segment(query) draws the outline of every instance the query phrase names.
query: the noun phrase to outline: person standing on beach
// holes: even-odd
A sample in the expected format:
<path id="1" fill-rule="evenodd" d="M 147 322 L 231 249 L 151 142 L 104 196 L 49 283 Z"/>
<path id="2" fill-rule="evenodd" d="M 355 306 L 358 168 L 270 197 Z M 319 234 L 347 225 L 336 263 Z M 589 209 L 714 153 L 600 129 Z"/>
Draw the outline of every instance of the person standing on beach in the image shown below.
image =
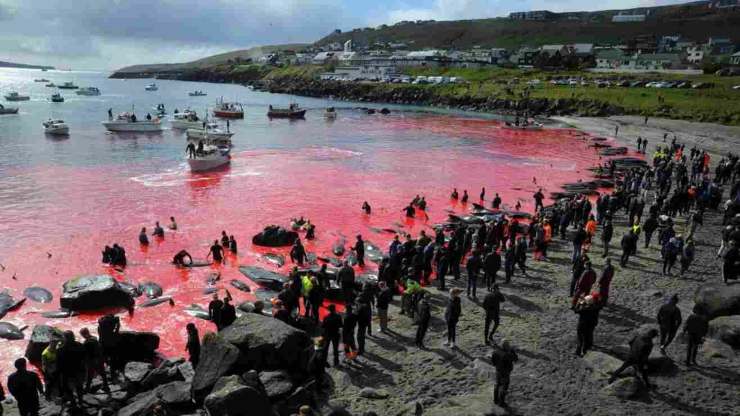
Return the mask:
<path id="1" fill-rule="evenodd" d="M 477 282 L 481 267 L 481 260 L 479 255 L 477 251 L 474 251 L 467 261 L 466 265 L 467 275 L 468 273 L 467 288 L 466 287 L 468 299 L 471 297 L 471 288 L 472 290 L 472 297 L 476 299 Z"/>
<path id="2" fill-rule="evenodd" d="M 695 305 L 693 312 L 687 319 L 684 327 L 684 331 L 688 336 L 686 359 L 685 364 L 688 366 L 697 365 L 696 358 L 698 347 L 702 342 L 708 331 L 708 320 L 702 307 Z"/>
<path id="3" fill-rule="evenodd" d="M 604 268 L 598 282 L 599 292 L 599 299 L 601 306 L 605 306 L 607 304 L 610 292 L 610 286 L 614 276 L 615 272 L 614 268 L 611 263 L 611 259 L 607 258 L 605 262 Z"/>
<path id="4" fill-rule="evenodd" d="M 619 125 L 615 125 L 615 131 L 614 136 L 617 137 L 618 135 L 619 129 Z"/>
<path id="5" fill-rule="evenodd" d="M 494 403 L 501 406 L 506 407 L 506 397 L 510 383 L 510 375 L 513 370 L 514 362 L 518 361 L 518 357 L 514 348 L 507 340 L 504 340 L 501 347 L 494 347 L 491 360 L 496 369 L 496 377 L 494 391 Z"/>
<path id="6" fill-rule="evenodd" d="M 611 219 L 606 219 L 602 228 L 601 238 L 603 246 L 603 252 L 602 257 L 607 258 L 609 254 L 610 243 L 613 237 L 613 225 Z"/>
<path id="7" fill-rule="evenodd" d="M 637 335 L 629 342 L 630 348 L 629 354 L 623 365 L 613 372 L 608 382 L 610 384 L 614 382 L 622 372 L 631 366 L 635 369 L 635 378 L 641 375 L 645 385 L 648 389 L 652 387 L 649 382 L 647 374 L 647 362 L 654 345 L 653 340 L 658 334 L 658 330 L 652 329 L 646 333 Z"/>
<path id="8" fill-rule="evenodd" d="M 484 338 L 484 343 L 487 344 L 491 341 L 500 323 L 500 304 L 506 300 L 503 294 L 499 290 L 499 286 L 496 284 L 493 285 L 493 291 L 486 295 L 483 301 L 483 307 L 485 311 Z M 492 330 L 489 332 L 491 321 L 494 324 Z"/>
<path id="9" fill-rule="evenodd" d="M 323 336 L 327 342 L 327 351 L 328 353 L 329 343 L 333 349 L 333 364 L 335 367 L 339 365 L 339 344 L 341 336 L 341 332 L 343 325 L 342 317 L 336 311 L 336 307 L 334 304 L 330 304 L 327 308 L 329 313 L 322 322 L 321 327 Z"/>
<path id="10" fill-rule="evenodd" d="M 447 324 L 447 341 L 444 345 L 455 349 L 456 335 L 456 327 L 462 312 L 461 307 L 461 300 L 459 296 L 461 289 L 457 288 L 452 288 L 450 291 L 450 296 L 445 311 L 445 320 Z"/>
<path id="11" fill-rule="evenodd" d="M 11 393 L 17 402 L 20 416 L 34 416 L 38 415 L 39 407 L 39 393 L 44 394 L 44 387 L 36 373 L 27 371 L 27 361 L 23 358 L 18 358 L 14 364 L 16 371 L 8 377 L 7 384 L 8 391 Z"/>
<path id="12" fill-rule="evenodd" d="M 418 325 L 415 340 L 415 345 L 420 349 L 425 349 L 424 342 L 424 338 L 429 326 L 431 318 L 431 308 L 424 290 L 419 293 L 420 298 L 418 308 L 417 318 Z"/>
<path id="13" fill-rule="evenodd" d="M 680 309 L 677 306 L 679 300 L 678 295 L 674 294 L 665 304 L 660 307 L 657 314 L 657 320 L 660 331 L 660 350 L 663 355 L 667 355 L 665 349 L 671 344 L 682 322 L 682 318 Z"/>

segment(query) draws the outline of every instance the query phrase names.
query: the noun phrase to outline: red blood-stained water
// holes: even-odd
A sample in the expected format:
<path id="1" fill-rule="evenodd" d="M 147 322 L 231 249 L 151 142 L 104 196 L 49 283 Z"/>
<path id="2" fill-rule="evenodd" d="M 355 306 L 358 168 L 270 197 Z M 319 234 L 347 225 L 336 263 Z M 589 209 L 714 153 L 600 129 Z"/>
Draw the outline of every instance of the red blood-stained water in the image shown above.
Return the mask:
<path id="1" fill-rule="evenodd" d="M 45 323 L 76 331 L 85 325 L 95 327 L 98 313 L 60 320 L 43 319 L 39 312 L 57 309 L 61 283 L 77 275 L 110 273 L 123 280 L 158 282 L 175 301 L 174 308 L 166 303 L 150 308 L 138 308 L 132 317 L 121 313 L 124 328 L 157 332 L 162 337 L 161 352 L 170 355 L 184 355 L 185 323 L 196 322 L 202 333 L 212 326 L 182 312 L 192 302 L 205 307 L 210 297 L 202 294 L 207 276 L 217 269 L 223 274 L 219 287 L 229 288 L 237 303 L 254 298 L 228 285 L 231 279 L 247 280 L 238 270 L 239 265 L 257 265 L 274 270 L 274 266 L 259 257 L 268 251 L 287 255 L 288 249 L 268 249 L 251 246 L 251 237 L 269 223 L 287 226 L 292 217 L 305 216 L 317 226 L 316 240 L 304 242 L 308 251 L 331 257 L 331 245 L 342 236 L 350 243 L 358 233 L 385 250 L 393 235 L 370 230 L 401 226 L 414 234 L 446 219 L 448 208 L 462 213 L 470 207 L 453 204 L 448 197 L 453 187 L 469 190 L 471 202 L 477 202 L 482 185 L 486 187 L 488 203 L 497 191 L 510 208 L 520 199 L 524 210 L 532 211 L 532 195 L 540 186 L 546 193 L 559 190 L 559 184 L 590 178 L 587 168 L 600 162 L 597 153 L 579 133 L 571 130 L 515 131 L 502 129 L 498 122 L 449 116 L 378 117 L 353 126 L 356 137 L 394 136 L 397 145 L 374 146 L 372 139 L 357 140 L 346 148 L 315 145 L 299 149 L 236 151 L 230 169 L 196 176 L 183 167 L 152 173 L 151 164 L 141 162 L 111 166 L 80 167 L 41 165 L 15 168 L 9 173 L 34 186 L 7 191 L 0 212 L 0 220 L 4 225 L 2 242 L 3 285 L 17 298 L 27 286 L 38 285 L 51 289 L 56 299 L 46 306 L 28 301 L 18 310 L 10 313 L 3 319 L 21 326 Z M 212 241 L 224 230 L 238 239 L 240 253 L 227 258 L 226 265 L 186 270 L 175 269 L 170 263 L 173 254 L 184 248 L 197 258 L 204 258 Z M 126 247 L 129 263 L 123 274 L 100 265 L 102 247 L 115 242 Z M 165 226 L 172 215 L 177 219 L 179 231 L 167 231 L 163 241 L 154 240 L 147 249 L 140 248 L 136 236 L 143 225 L 150 231 L 157 219 Z M 427 197 L 429 220 L 403 218 L 402 209 L 417 194 Z M 0 360 L 4 369 L 25 350 L 26 341 L 1 341 Z M 364 216 L 359 208 L 366 199 L 373 207 L 372 216 Z M 367 269 L 374 272 L 375 265 L 369 262 Z M 287 272 L 292 265 L 288 262 L 282 271 Z M 14 272 L 18 280 L 9 279 Z"/>

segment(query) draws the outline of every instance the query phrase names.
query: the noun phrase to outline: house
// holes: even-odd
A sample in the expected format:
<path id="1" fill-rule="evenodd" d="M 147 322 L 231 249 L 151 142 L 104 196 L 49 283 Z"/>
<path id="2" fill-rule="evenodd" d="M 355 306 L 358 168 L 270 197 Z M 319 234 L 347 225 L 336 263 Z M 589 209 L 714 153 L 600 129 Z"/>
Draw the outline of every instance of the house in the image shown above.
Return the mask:
<path id="1" fill-rule="evenodd" d="M 694 43 L 684 38 L 679 35 L 674 35 L 672 36 L 664 36 L 659 39 L 657 47 L 659 52 L 665 53 L 672 52 L 677 52 L 685 50 Z"/>
<path id="2" fill-rule="evenodd" d="M 319 52 L 318 54 L 313 57 L 312 62 L 313 64 L 318 65 L 323 65 L 335 60 L 336 60 L 336 56 L 335 58 L 336 53 L 334 52 Z"/>
<path id="3" fill-rule="evenodd" d="M 324 73 L 320 75 L 320 79 L 324 80 L 345 81 L 376 81 L 400 77 L 395 66 L 364 65 L 360 66 L 346 66 L 338 67 L 332 72 Z"/>
<path id="4" fill-rule="evenodd" d="M 656 53 L 652 54 L 646 54 L 638 53 L 626 60 L 626 65 L 622 65 L 621 68 L 637 70 L 650 70 L 673 69 L 681 68 L 681 55 L 679 54 Z"/>
<path id="5" fill-rule="evenodd" d="M 705 49 L 703 45 L 694 45 L 686 48 L 686 61 L 693 64 L 697 64 L 703 61 L 705 54 Z"/>
<path id="6" fill-rule="evenodd" d="M 722 38 L 710 37 L 707 43 L 707 48 L 711 54 L 716 55 L 732 54 L 735 50 L 735 46 L 729 38 Z"/>
<path id="7" fill-rule="evenodd" d="M 641 22 L 645 22 L 647 16 L 643 14 L 617 14 L 612 17 L 612 23 L 624 23 Z"/>
<path id="8" fill-rule="evenodd" d="M 709 2 L 708 8 L 720 11 L 725 11 L 730 10 L 728 11 L 740 10 L 740 0 L 713 0 Z"/>
<path id="9" fill-rule="evenodd" d="M 540 49 L 536 48 L 526 47 L 521 47 L 515 54 L 511 55 L 509 59 L 513 64 L 522 66 L 529 66 L 533 65 L 534 60 L 536 56 L 540 54 Z"/>
<path id="10" fill-rule="evenodd" d="M 616 48 L 605 48 L 595 52 L 595 56 L 596 68 L 603 69 L 615 69 L 620 67 L 624 64 L 625 60 L 625 56 L 624 52 L 620 49 Z"/>
<path id="11" fill-rule="evenodd" d="M 730 64 L 735 65 L 740 65 L 740 52 L 736 52 L 738 53 L 734 53 L 730 58 Z"/>
<path id="12" fill-rule="evenodd" d="M 540 21 L 549 20 L 554 18 L 558 15 L 550 11 L 544 10 L 538 10 L 540 11 L 517 12 L 510 13 L 509 18 L 512 20 L 523 20 Z"/>

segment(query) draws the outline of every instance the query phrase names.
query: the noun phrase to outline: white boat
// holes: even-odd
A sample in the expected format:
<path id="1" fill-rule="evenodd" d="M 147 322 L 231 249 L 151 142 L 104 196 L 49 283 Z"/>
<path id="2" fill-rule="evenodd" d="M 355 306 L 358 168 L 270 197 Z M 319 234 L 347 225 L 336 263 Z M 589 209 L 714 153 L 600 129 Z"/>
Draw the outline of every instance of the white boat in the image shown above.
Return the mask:
<path id="1" fill-rule="evenodd" d="M 112 132 L 157 132 L 162 131 L 161 123 L 159 118 L 154 118 L 151 120 L 140 120 L 132 113 L 122 113 L 112 120 L 102 122 L 106 129 Z"/>
<path id="2" fill-rule="evenodd" d="M 4 96 L 7 101 L 26 101 L 30 100 L 30 96 L 21 95 L 17 92 L 13 91 Z"/>
<path id="3" fill-rule="evenodd" d="M 50 119 L 42 123 L 44 127 L 44 131 L 46 134 L 59 135 L 69 135 L 69 128 L 67 124 L 63 120 L 57 119 Z"/>
<path id="4" fill-rule="evenodd" d="M 190 96 L 192 97 L 207 96 L 207 93 L 204 92 L 200 90 L 195 90 L 197 91 L 190 92 L 189 95 Z"/>
<path id="5" fill-rule="evenodd" d="M 228 132 L 223 130 L 215 123 L 207 123 L 204 129 L 201 122 L 201 126 L 197 128 L 190 128 L 186 130 L 187 139 L 192 140 L 199 140 L 209 138 L 225 139 L 229 139 L 235 134 L 232 132 Z"/>
<path id="6" fill-rule="evenodd" d="M 158 89 L 157 85 L 154 83 L 150 84 L 148 84 L 145 88 L 146 91 L 157 91 Z"/>
<path id="7" fill-rule="evenodd" d="M 172 127 L 178 129 L 197 129 L 202 128 L 203 120 L 200 119 L 195 111 L 187 110 L 181 113 L 175 113 L 171 122 Z"/>
<path id="8" fill-rule="evenodd" d="M 6 107 L 1 104 L 0 105 L 0 115 L 15 114 L 17 114 L 19 110 L 18 107 Z"/>
<path id="9" fill-rule="evenodd" d="M 328 107 L 325 111 L 324 116 L 326 119 L 330 119 L 331 120 L 336 119 L 337 115 L 336 111 L 334 107 Z"/>
<path id="10" fill-rule="evenodd" d="M 202 152 L 196 154 L 196 158 L 188 158 L 188 163 L 192 172 L 201 172 L 216 169 L 226 165 L 230 163 L 230 150 L 226 147 L 211 145 L 205 145 Z"/>
<path id="11" fill-rule="evenodd" d="M 63 84 L 58 86 L 58 88 L 63 89 L 76 89 L 80 88 L 73 83 L 73 82 L 64 82 Z"/>
<path id="12" fill-rule="evenodd" d="M 91 96 L 97 96 L 101 95 L 101 94 L 100 90 L 96 87 L 84 87 L 76 91 L 77 96 L 78 95 Z"/>

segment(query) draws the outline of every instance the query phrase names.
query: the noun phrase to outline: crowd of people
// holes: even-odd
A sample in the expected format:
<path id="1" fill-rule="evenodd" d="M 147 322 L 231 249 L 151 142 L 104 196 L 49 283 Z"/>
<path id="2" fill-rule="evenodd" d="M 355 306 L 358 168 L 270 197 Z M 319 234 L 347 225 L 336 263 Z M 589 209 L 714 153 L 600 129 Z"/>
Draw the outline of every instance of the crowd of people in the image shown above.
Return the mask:
<path id="1" fill-rule="evenodd" d="M 394 333 L 389 324 L 389 306 L 400 296 L 400 312 L 416 323 L 415 345 L 422 350 L 434 312 L 430 299 L 434 290 L 447 296 L 443 315 L 447 336 L 444 345 L 454 350 L 457 344 L 457 325 L 465 309 L 461 297 L 463 290 L 469 300 L 477 300 L 479 282 L 485 285 L 483 302 L 473 304 L 483 309 L 483 343 L 493 347 L 491 361 L 496 369 L 494 402 L 504 407 L 517 353 L 511 341 L 494 338 L 501 324 L 501 307 L 506 301 L 498 282 L 510 283 L 518 270 L 526 278 L 528 255 L 535 261 L 549 261 L 548 248 L 556 238 L 568 242 L 572 248 L 568 305 L 578 317 L 574 340 L 576 355 L 583 356 L 593 348 L 601 310 L 609 305 L 611 283 L 617 273 L 610 256 L 615 230 L 615 216 L 623 211 L 628 223 L 619 244 L 621 268 L 635 267 L 629 258 L 639 251 L 648 249 L 657 233 L 662 276 L 671 276 L 678 262 L 681 275 L 690 269 L 697 250 L 694 239 L 707 210 L 722 208 L 724 215 L 720 252 L 723 281 L 737 280 L 739 268 L 740 218 L 740 160 L 731 153 L 720 160 L 712 176 L 709 154 L 697 148 L 687 150 L 675 140 L 669 145 L 658 145 L 650 163 L 617 169 L 613 162 L 609 168 L 616 187 L 594 199 L 584 193 L 565 197 L 546 207 L 541 188 L 533 195 L 534 213 L 530 216 L 508 216 L 499 211 L 503 203 L 497 193 L 491 201 L 492 216 L 472 221 L 452 216 L 450 221 L 434 227 L 434 236 L 422 230 L 416 238 L 407 233 L 395 235 L 378 267 L 377 282 L 360 280 L 347 260 L 335 271 L 323 264 L 318 271 L 307 272 L 294 267 L 287 282 L 273 301 L 272 315 L 290 326 L 307 319 L 321 329 L 309 365 L 309 372 L 321 379 L 331 355 L 333 366 L 348 365 L 367 352 L 366 337 L 373 335 L 373 314 L 378 316 L 380 333 Z M 70 330 L 43 351 L 41 366 L 44 382 L 27 370 L 24 358 L 15 362 L 17 372 L 10 376 L 6 387 L 18 402 L 22 415 L 37 414 L 40 393 L 74 407 L 81 405 L 83 392 L 91 390 L 91 379 L 100 375 L 104 391 L 122 368 L 116 352 L 120 323 L 113 314 L 100 318 L 97 339 L 86 328 L 81 330 L 82 344 Z M 697 306 L 686 320 L 682 320 L 678 295 L 673 295 L 656 310 L 656 329 L 635 335 L 630 341 L 628 359 L 611 375 L 612 381 L 631 366 L 649 387 L 647 361 L 659 336 L 658 346 L 663 355 L 682 327 L 688 338 L 685 365 L 696 365 L 697 349 L 708 332 L 708 312 Z M 237 319 L 229 291 L 222 300 L 216 293 L 208 306 L 208 316 L 219 332 Z M 237 253 L 237 241 L 223 230 L 220 240 L 214 240 L 207 257 L 221 263 L 226 251 Z M 187 339 L 185 348 L 194 367 L 200 360 L 200 338 L 195 324 L 186 325 Z M 103 251 L 103 262 L 116 266 L 126 266 L 125 250 L 116 243 Z M 342 292 L 344 313 L 332 302 L 321 317 L 327 291 L 332 289 L 332 279 Z M 426 199 L 417 195 L 402 211 L 411 218 L 427 211 Z M 296 240 L 290 251 L 291 261 L 300 267 L 309 260 L 300 239 Z M 366 243 L 359 234 L 351 248 L 358 267 L 364 268 Z M 600 246 L 605 265 L 596 271 L 591 260 L 596 248 Z M 184 249 L 172 259 L 178 265 L 192 264 L 192 257 Z M 469 200 L 467 189 L 461 197 L 455 188 L 450 197 L 465 204 Z M 164 239 L 164 229 L 156 222 L 153 236 Z M 141 245 L 150 244 L 144 227 L 138 239 Z M 253 313 L 264 314 L 264 303 L 256 301 Z M 638 140 L 638 151 L 645 153 L 648 140 Z M 364 215 L 373 215 L 367 200 L 362 207 Z M 730 197 L 724 204 L 721 198 L 727 184 Z M 460 283 L 462 265 L 465 269 L 464 289 Z M 480 194 L 481 205 L 487 195 L 484 187 Z M 169 229 L 178 229 L 173 217 Z M 448 291 L 449 278 L 455 282 Z"/>

